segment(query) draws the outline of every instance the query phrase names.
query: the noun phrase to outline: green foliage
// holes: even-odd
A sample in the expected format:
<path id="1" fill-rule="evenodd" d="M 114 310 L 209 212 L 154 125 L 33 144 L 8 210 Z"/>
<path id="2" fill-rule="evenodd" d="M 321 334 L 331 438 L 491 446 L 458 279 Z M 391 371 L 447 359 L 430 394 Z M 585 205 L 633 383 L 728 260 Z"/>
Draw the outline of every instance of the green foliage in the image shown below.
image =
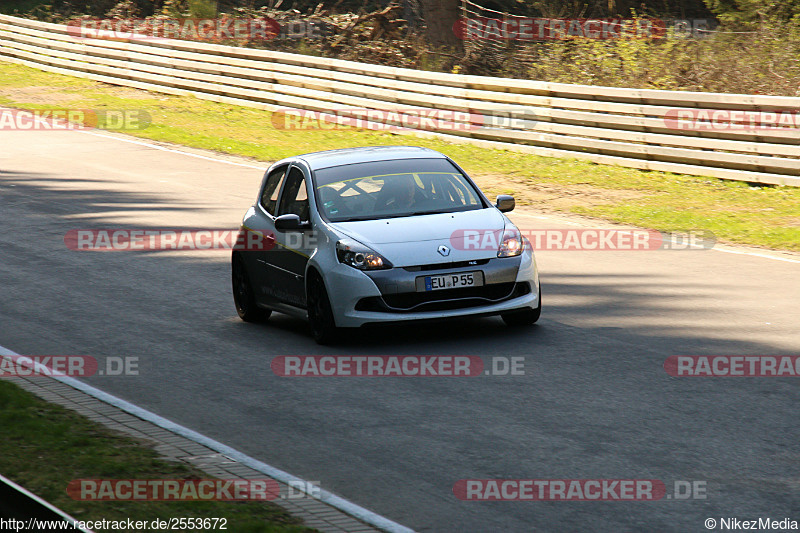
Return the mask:
<path id="1" fill-rule="evenodd" d="M 190 17 L 195 18 L 215 18 L 217 15 L 217 4 L 216 0 L 189 0 L 189 4 L 188 8 Z"/>
<path id="2" fill-rule="evenodd" d="M 0 4 L 0 13 L 7 14 L 24 13 L 28 13 L 33 10 L 42 7 L 45 2 L 38 0 L 9 0 Z"/>
<path id="3" fill-rule="evenodd" d="M 187 0 L 164 0 L 162 10 L 161 8 L 161 13 L 168 16 L 173 17 L 180 17 L 188 8 L 188 4 Z"/>
<path id="4" fill-rule="evenodd" d="M 137 3 L 133 0 L 121 0 L 105 15 L 111 18 L 132 18 L 139 15 L 139 9 Z"/>
<path id="5" fill-rule="evenodd" d="M 739 25 L 745 25 L 756 22 L 775 21 L 788 21 L 796 17 L 800 17 L 800 0 L 704 0 L 709 9 L 718 16 L 722 21 Z"/>
<path id="6" fill-rule="evenodd" d="M 511 59 L 505 75 L 555 82 L 622 87 L 752 94 L 770 94 L 800 97 L 800 19 L 790 22 L 765 22 L 752 33 L 726 33 L 726 27 L 721 27 L 721 32 L 702 39 L 630 39 L 608 40 L 577 39 L 537 43 Z"/>

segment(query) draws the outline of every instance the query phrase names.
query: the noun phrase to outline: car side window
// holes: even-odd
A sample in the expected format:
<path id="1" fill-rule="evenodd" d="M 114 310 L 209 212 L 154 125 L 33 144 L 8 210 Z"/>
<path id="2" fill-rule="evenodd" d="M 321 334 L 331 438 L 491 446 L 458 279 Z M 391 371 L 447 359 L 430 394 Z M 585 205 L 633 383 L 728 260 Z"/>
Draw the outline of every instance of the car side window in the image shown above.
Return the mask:
<path id="1" fill-rule="evenodd" d="M 278 211 L 278 215 L 289 214 L 297 214 L 302 221 L 309 221 L 309 206 L 305 178 L 301 170 L 296 167 L 292 167 L 289 171 Z"/>
<path id="2" fill-rule="evenodd" d="M 281 166 L 270 173 L 267 178 L 265 186 L 260 199 L 260 202 L 263 208 L 271 215 L 275 215 L 278 197 L 286 172 L 287 166 Z"/>

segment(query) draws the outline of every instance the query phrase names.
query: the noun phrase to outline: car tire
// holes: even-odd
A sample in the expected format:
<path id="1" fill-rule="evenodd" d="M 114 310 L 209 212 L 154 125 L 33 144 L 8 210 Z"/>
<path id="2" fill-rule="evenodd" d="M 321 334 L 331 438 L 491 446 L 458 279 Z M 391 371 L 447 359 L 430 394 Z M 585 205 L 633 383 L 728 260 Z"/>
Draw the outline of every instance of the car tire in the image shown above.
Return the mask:
<path id="1" fill-rule="evenodd" d="M 332 344 L 339 340 L 340 330 L 336 327 L 332 309 L 326 288 L 323 280 L 315 271 L 310 275 L 307 287 L 307 303 L 309 322 L 312 334 L 315 340 L 318 344 L 325 345 Z"/>
<path id="2" fill-rule="evenodd" d="M 245 266 L 243 259 L 237 254 L 232 257 L 232 287 L 235 306 L 238 314 L 241 319 L 247 322 L 262 322 L 267 320 L 271 314 L 271 310 L 263 309 L 256 304 L 255 297 Z"/>
<path id="3" fill-rule="evenodd" d="M 542 306 L 541 301 L 541 286 L 539 292 L 538 304 L 537 308 L 531 309 L 530 308 L 520 311 L 515 311 L 502 314 L 501 317 L 507 326 L 514 327 L 529 326 L 537 322 L 540 318 Z"/>

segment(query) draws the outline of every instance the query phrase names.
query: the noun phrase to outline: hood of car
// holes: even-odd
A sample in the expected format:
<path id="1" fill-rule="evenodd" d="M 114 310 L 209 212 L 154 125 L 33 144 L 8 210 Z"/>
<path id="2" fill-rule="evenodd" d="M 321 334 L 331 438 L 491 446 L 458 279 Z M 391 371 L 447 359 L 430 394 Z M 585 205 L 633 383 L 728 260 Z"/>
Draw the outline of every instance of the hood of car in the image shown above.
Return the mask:
<path id="1" fill-rule="evenodd" d="M 404 266 L 450 262 L 496 257 L 497 247 L 492 244 L 498 234 L 506 227 L 506 217 L 493 207 L 479 210 L 374 220 L 345 222 L 331 224 L 336 230 L 368 246 L 385 257 L 396 266 Z M 476 246 L 475 232 L 484 235 L 490 232 L 495 238 Z"/>

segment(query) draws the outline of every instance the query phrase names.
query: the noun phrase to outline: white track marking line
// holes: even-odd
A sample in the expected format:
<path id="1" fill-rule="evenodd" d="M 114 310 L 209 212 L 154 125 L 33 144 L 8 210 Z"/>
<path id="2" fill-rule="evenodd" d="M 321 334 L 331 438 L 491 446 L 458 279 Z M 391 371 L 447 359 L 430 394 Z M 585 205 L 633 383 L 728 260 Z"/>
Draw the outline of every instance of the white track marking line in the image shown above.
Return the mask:
<path id="1" fill-rule="evenodd" d="M 169 148 L 148 142 L 130 139 L 114 136 L 102 134 L 90 131 L 78 130 L 71 130 L 80 133 L 108 139 L 110 139 L 137 145 L 148 147 L 167 152 L 180 154 L 210 161 L 217 162 L 265 171 L 269 166 L 259 166 L 236 162 L 202 155 L 175 149 Z M 232 156 L 233 157 L 242 157 L 240 156 Z"/>
<path id="2" fill-rule="evenodd" d="M 106 403 L 114 406 L 126 412 L 223 454 L 249 467 L 286 484 L 293 482 L 298 483 L 297 491 L 308 486 L 304 480 L 246 455 L 228 446 L 135 405 L 91 386 L 73 378 L 55 375 L 50 377 Z M 408 528 L 320 488 L 318 499 L 354 517 L 375 527 L 391 533 L 414 533 L 412 529 Z M 0 356 L 18 356 L 19 354 L 0 346 Z"/>
<path id="3" fill-rule="evenodd" d="M 715 246 L 711 248 L 707 248 L 697 245 L 690 245 L 700 249 L 705 249 L 718 252 L 750 256 L 792 263 L 800 264 L 800 260 L 771 255 L 763 253 L 735 250 L 728 247 L 722 248 Z M 552 220 L 560 223 L 578 226 L 591 227 L 596 226 L 586 223 L 579 223 L 563 220 L 557 216 L 551 217 L 539 215 L 534 215 L 522 213 L 515 213 L 513 217 L 525 217 L 543 220 Z M 672 242 L 676 242 L 673 237 Z"/>
<path id="4" fill-rule="evenodd" d="M 91 130 L 76 128 L 67 128 L 66 126 L 51 130 L 59 132 L 66 131 L 75 132 L 104 138 L 152 148 L 163 151 L 181 154 L 210 161 L 219 162 L 265 171 L 267 167 L 253 165 L 220 159 L 175 149 L 165 147 L 149 142 L 117 136 L 99 133 Z M 7 111 L 15 111 L 19 113 L 24 113 L 32 116 L 34 121 L 44 124 L 54 124 L 63 125 L 65 121 L 58 119 L 46 119 L 42 117 L 34 115 L 28 111 L 23 109 L 2 107 L 0 105 L 0 110 Z M 240 156 L 231 156 L 234 157 L 242 157 Z"/>
<path id="5" fill-rule="evenodd" d="M 718 252 L 727 253 L 741 255 L 745 255 L 764 258 L 781 261 L 792 263 L 796 263 L 800 264 L 800 260 L 791 259 L 759 253 L 751 252 L 747 252 L 729 249 L 721 248 L 717 248 L 715 247 L 710 249 Z"/>

